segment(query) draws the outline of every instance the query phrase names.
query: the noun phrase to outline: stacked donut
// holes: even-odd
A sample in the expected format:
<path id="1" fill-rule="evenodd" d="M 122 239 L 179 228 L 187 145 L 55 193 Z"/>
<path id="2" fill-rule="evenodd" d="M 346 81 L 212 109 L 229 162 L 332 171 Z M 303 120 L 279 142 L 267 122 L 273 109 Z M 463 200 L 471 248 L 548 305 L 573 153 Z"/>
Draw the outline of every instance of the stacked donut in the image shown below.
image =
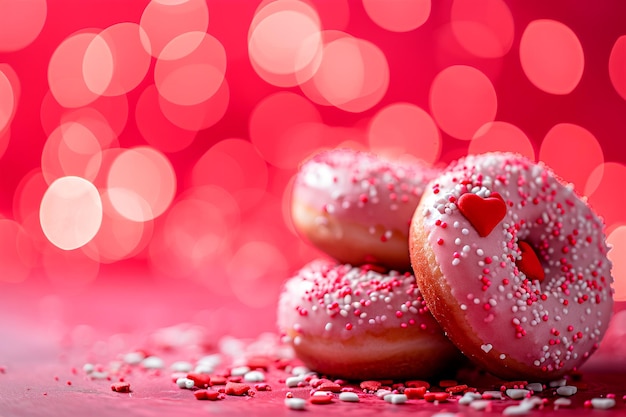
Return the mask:
<path id="1" fill-rule="evenodd" d="M 484 369 L 505 379 L 551 380 L 577 369 L 596 349 L 607 328 L 612 311 L 612 281 L 602 221 L 575 192 L 544 165 L 507 152 L 464 157 L 440 173 L 417 165 L 409 166 L 392 165 L 368 154 L 344 150 L 325 152 L 304 163 L 294 184 L 292 211 L 295 226 L 308 240 L 336 260 L 320 260 L 308 265 L 287 282 L 279 303 L 279 328 L 293 344 L 295 352 L 309 367 L 323 373 L 352 379 L 430 377 L 455 361 L 459 350 Z"/>
<path id="2" fill-rule="evenodd" d="M 318 154 L 303 164 L 295 180 L 292 196 L 292 216 L 295 227 L 303 236 L 328 256 L 308 264 L 286 283 L 279 302 L 278 321 L 279 329 L 292 344 L 297 356 L 310 368 L 324 374 L 350 379 L 369 379 L 373 378 L 400 379 L 414 377 L 426 378 L 441 372 L 459 357 L 458 351 L 444 335 L 443 331 L 428 310 L 411 272 L 408 239 L 410 221 L 427 183 L 438 173 L 419 164 L 391 164 L 369 153 L 340 149 Z"/>

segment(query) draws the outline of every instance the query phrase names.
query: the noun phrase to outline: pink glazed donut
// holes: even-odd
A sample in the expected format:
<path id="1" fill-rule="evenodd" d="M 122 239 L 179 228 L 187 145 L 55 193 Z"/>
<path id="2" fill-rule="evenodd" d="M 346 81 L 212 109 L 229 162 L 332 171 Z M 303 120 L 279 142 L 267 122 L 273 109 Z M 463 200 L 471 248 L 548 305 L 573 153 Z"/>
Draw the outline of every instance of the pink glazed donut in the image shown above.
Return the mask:
<path id="1" fill-rule="evenodd" d="M 295 179 L 292 195 L 292 219 L 297 230 L 316 247 L 341 262 L 354 265 L 375 264 L 402 271 L 410 271 L 411 266 L 408 248 L 408 235 L 411 218 L 426 185 L 439 171 L 418 164 L 398 164 L 387 162 L 372 154 L 346 149 L 335 149 L 318 154 L 304 163 Z"/>
<path id="2" fill-rule="evenodd" d="M 488 371 L 503 378 L 548 380 L 558 378 L 577 368 L 595 351 L 607 328 L 612 313 L 611 264 L 608 259 L 602 220 L 575 193 L 572 187 L 563 183 L 545 165 L 534 163 L 519 155 L 506 153 L 491 153 L 464 158 L 454 163 L 439 177 L 430 183 L 412 221 L 410 243 L 411 258 L 418 284 L 433 315 L 460 350 Z"/>
<path id="3" fill-rule="evenodd" d="M 426 306 L 412 274 L 393 271 L 381 273 L 371 269 L 367 266 L 357 267 L 320 259 L 308 264 L 286 283 L 279 299 L 278 314 L 278 327 L 284 339 L 292 345 L 297 356 L 311 369 L 325 375 L 353 380 L 427 378 L 459 364 L 460 353 L 446 337 Z"/>

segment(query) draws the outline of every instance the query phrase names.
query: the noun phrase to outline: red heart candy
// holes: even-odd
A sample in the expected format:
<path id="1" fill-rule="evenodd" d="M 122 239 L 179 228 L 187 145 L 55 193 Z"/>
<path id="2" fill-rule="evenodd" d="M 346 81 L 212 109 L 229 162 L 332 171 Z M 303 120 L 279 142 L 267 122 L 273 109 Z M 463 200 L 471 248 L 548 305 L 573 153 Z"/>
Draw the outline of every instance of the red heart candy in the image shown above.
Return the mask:
<path id="1" fill-rule="evenodd" d="M 494 192 L 490 197 L 484 198 L 476 194 L 470 193 L 466 193 L 460 196 L 457 203 L 458 208 L 463 215 L 470 223 L 482 238 L 488 236 L 498 223 L 505 217 L 507 209 L 504 200 L 498 193 Z"/>
<path id="2" fill-rule="evenodd" d="M 516 261 L 516 265 L 520 271 L 524 273 L 529 280 L 537 280 L 541 283 L 545 277 L 545 272 L 532 246 L 525 241 L 518 241 L 518 246 L 521 252 L 521 259 Z"/>

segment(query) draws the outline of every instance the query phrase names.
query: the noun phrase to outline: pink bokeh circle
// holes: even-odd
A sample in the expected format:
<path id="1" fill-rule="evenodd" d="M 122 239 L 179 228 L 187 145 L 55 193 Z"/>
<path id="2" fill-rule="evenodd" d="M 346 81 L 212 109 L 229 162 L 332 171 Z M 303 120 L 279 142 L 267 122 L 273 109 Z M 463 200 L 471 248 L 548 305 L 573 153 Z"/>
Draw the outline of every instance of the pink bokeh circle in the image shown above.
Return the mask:
<path id="1" fill-rule="evenodd" d="M 591 172 L 605 161 L 601 145 L 590 131 L 576 124 L 568 123 L 560 123 L 550 129 L 542 141 L 539 154 L 539 158 L 552 168 L 556 173 L 566 181 L 572 183 L 579 193 L 583 193 Z"/>
<path id="2" fill-rule="evenodd" d="M 406 154 L 413 155 L 429 165 L 433 165 L 437 162 L 440 155 L 442 145 L 440 132 L 432 118 L 426 111 L 411 103 L 402 102 L 391 104 L 383 108 L 371 119 L 368 130 L 368 139 L 371 150 L 382 155 L 392 158 L 398 158 Z"/>
<path id="3" fill-rule="evenodd" d="M 558 21 L 548 19 L 534 20 L 526 27 L 520 40 L 519 52 L 522 69 L 532 84 L 541 90 L 553 94 L 568 94 L 576 88 L 582 76 L 585 64 L 584 53 L 579 39 L 575 32 L 564 24 Z"/>
<path id="4" fill-rule="evenodd" d="M 455 65 L 446 68 L 437 74 L 431 85 L 429 99 L 431 112 L 434 119 L 442 130 L 457 139 L 470 140 L 479 128 L 486 123 L 494 121 L 498 106 L 495 88 L 488 77 L 475 67 L 464 65 Z"/>

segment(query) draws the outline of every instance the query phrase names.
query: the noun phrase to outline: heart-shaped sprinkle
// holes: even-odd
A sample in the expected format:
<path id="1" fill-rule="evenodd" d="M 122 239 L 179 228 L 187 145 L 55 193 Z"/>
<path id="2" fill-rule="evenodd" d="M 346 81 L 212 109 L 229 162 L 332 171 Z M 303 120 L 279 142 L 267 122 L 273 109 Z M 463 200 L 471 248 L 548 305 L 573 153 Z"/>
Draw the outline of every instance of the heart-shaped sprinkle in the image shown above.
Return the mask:
<path id="1" fill-rule="evenodd" d="M 535 252 L 530 244 L 526 241 L 520 240 L 518 246 L 521 252 L 521 259 L 516 261 L 516 265 L 520 271 L 524 273 L 529 280 L 537 280 L 541 283 L 545 277 L 545 272 Z"/>
<path id="2" fill-rule="evenodd" d="M 505 216 L 507 208 L 503 199 L 499 194 L 494 192 L 490 197 L 484 198 L 476 194 L 470 193 L 466 193 L 460 196 L 457 203 L 458 208 L 463 215 L 471 224 L 481 237 L 485 237 L 489 235 L 496 225 L 500 223 Z"/>

